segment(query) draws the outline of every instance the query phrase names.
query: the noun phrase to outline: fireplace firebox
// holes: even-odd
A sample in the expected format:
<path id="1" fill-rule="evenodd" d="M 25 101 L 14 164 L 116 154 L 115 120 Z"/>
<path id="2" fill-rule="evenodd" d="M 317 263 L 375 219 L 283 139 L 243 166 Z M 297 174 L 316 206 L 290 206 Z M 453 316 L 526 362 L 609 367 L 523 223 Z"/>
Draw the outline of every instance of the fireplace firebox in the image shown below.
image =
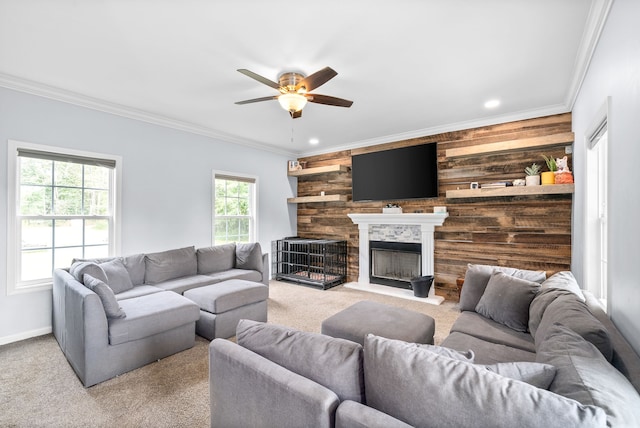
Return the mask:
<path id="1" fill-rule="evenodd" d="M 379 241 L 369 241 L 370 257 L 370 274 L 369 281 L 372 283 L 402 288 L 411 289 L 411 279 L 422 275 L 422 245 L 418 243 L 395 242 Z"/>

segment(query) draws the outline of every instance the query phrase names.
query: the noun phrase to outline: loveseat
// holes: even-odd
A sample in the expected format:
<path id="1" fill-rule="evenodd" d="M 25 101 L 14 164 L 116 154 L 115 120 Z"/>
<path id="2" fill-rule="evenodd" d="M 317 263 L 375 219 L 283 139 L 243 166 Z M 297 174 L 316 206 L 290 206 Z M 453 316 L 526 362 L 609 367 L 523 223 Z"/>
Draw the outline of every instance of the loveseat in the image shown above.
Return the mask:
<path id="1" fill-rule="evenodd" d="M 592 295 L 581 290 L 571 272 L 560 272 L 547 279 L 545 273 L 471 264 L 466 274 L 460 302 L 461 314 L 441 346 L 421 345 L 368 335 L 363 346 L 350 341 L 280 326 L 243 320 L 238 324 L 237 343 L 216 338 L 210 346 L 211 427 L 286 427 L 303 426 L 348 428 L 353 427 L 551 427 L 640 426 L 640 359 L 610 321 Z"/>
<path id="2" fill-rule="evenodd" d="M 197 249 L 188 247 L 153 253 L 98 259 L 74 260 L 69 269 L 55 269 L 53 276 L 53 332 L 65 356 L 83 384 L 87 387 L 191 347 L 195 344 L 195 324 L 201 318 L 200 306 L 182 295 L 187 290 L 236 279 L 258 282 L 268 286 L 268 255 L 262 254 L 259 243 L 245 244 L 229 244 Z"/>

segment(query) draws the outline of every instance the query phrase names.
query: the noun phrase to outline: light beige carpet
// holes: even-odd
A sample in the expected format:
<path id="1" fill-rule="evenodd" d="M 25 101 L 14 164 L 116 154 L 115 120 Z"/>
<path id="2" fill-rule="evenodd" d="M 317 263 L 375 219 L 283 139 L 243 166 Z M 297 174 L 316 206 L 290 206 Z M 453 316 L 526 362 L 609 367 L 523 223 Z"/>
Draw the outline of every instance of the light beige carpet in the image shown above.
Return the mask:
<path id="1" fill-rule="evenodd" d="M 0 347 L 0 427 L 209 427 L 208 341 L 198 336 L 193 348 L 89 388 L 84 388 L 69 365 L 52 335 L 47 335 Z M 438 306 L 338 287 L 325 291 L 288 283 L 271 281 L 268 315 L 269 322 L 285 325 L 312 332 L 319 332 L 322 320 L 360 300 L 371 300 L 426 313 L 436 320 L 435 343 L 439 344 L 447 335 L 452 324 L 458 315 L 457 305 L 450 301 Z"/>

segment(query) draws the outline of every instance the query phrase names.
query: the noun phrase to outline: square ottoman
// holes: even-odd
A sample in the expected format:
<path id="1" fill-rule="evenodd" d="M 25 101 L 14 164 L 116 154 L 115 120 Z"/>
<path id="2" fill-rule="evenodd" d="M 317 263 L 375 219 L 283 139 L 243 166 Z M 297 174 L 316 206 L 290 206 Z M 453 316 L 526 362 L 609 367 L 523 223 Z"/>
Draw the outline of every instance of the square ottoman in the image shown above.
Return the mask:
<path id="1" fill-rule="evenodd" d="M 435 322 L 433 318 L 424 314 L 371 301 L 361 301 L 347 308 L 328 318 L 322 322 L 321 330 L 322 334 L 345 339 L 362 344 L 366 335 L 370 333 L 387 338 L 401 340 L 414 343 L 430 344 L 434 343 Z"/>
<path id="2" fill-rule="evenodd" d="M 211 340 L 215 338 L 228 338 L 234 336 L 238 321 L 243 318 L 263 322 L 267 322 L 267 310 L 268 286 L 256 282 L 238 279 L 234 279 L 188 290 L 184 292 L 184 296 L 200 306 L 200 317 L 196 324 L 196 334 Z"/>

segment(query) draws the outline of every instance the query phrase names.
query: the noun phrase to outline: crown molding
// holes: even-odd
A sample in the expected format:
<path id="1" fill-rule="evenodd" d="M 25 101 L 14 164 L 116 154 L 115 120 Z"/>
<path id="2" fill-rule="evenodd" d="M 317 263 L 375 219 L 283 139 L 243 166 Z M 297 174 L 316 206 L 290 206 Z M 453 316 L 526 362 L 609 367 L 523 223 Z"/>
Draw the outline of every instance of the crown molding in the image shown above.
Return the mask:
<path id="1" fill-rule="evenodd" d="M 70 91 L 6 74 L 0 73 L 0 87 L 18 91 L 94 110 L 119 116 L 156 125 L 207 137 L 260 150 L 287 156 L 296 156 L 293 152 L 255 141 L 241 138 L 188 122 L 182 121 L 145 111 L 83 95 Z"/>

